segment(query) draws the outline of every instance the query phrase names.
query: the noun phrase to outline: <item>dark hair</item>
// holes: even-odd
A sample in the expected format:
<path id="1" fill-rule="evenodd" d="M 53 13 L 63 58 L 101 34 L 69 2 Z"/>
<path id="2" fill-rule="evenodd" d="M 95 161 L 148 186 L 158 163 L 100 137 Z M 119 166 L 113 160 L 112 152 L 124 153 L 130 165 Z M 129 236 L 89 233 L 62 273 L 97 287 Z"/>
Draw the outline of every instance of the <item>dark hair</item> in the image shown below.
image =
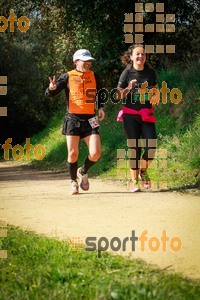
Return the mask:
<path id="1" fill-rule="evenodd" d="M 123 56 L 121 56 L 121 60 L 124 65 L 127 66 L 132 66 L 133 63 L 131 59 L 130 58 L 131 54 L 132 56 L 132 52 L 135 48 L 140 47 L 144 48 L 144 45 L 142 44 L 141 44 L 138 43 L 134 44 L 130 46 L 129 47 L 127 51 L 126 50 Z M 145 62 L 144 66 L 150 67 L 151 69 L 151 65 L 147 62 Z"/>

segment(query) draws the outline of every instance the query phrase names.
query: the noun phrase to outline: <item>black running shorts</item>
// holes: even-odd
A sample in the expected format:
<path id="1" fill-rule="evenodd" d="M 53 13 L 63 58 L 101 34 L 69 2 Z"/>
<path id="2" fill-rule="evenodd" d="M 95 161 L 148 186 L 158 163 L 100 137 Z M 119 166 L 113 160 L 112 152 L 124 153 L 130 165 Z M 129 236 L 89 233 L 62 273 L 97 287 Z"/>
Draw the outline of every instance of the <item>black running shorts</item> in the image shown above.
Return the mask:
<path id="1" fill-rule="evenodd" d="M 84 138 L 93 134 L 99 134 L 99 127 L 94 128 L 93 129 L 89 123 L 88 119 L 82 120 L 78 120 L 78 121 L 71 119 L 66 120 L 66 118 L 63 123 L 62 132 L 62 134 L 66 135 L 75 136 L 79 136 L 80 138 Z"/>

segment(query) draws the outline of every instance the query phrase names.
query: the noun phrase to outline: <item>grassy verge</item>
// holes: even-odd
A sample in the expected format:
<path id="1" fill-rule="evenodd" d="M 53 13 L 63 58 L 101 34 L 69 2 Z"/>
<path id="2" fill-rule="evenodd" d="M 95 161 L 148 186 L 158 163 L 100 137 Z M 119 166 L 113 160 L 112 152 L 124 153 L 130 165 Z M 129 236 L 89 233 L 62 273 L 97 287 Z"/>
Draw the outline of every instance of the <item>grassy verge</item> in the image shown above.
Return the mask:
<path id="1" fill-rule="evenodd" d="M 139 260 L 132 260 L 118 256 L 105 253 L 99 259 L 96 252 L 77 251 L 70 249 L 67 242 L 39 236 L 33 233 L 25 231 L 12 227 L 8 227 L 8 237 L 0 240 L 0 248 L 8 251 L 8 259 L 0 259 L 0 288 L 1 292 L 0 297 L 1 300 L 13 299 L 18 300 L 30 299 L 39 300 L 54 299 L 58 300 L 73 299 L 121 299 L 143 300 L 146 299 L 177 299 L 194 300 L 200 298 L 200 287 L 199 282 L 186 279 L 177 274 L 167 274 L 166 271 L 153 268 Z"/>

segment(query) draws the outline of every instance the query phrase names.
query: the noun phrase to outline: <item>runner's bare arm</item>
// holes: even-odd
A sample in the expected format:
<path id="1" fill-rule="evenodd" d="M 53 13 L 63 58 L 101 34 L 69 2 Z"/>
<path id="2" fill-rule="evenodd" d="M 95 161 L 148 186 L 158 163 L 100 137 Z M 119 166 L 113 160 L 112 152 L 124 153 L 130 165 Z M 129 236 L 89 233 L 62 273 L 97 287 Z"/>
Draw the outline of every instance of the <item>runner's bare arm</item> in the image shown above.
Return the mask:
<path id="1" fill-rule="evenodd" d="M 103 109 L 104 108 L 100 108 L 98 111 L 99 122 L 100 121 L 102 121 L 105 117 L 105 113 Z"/>

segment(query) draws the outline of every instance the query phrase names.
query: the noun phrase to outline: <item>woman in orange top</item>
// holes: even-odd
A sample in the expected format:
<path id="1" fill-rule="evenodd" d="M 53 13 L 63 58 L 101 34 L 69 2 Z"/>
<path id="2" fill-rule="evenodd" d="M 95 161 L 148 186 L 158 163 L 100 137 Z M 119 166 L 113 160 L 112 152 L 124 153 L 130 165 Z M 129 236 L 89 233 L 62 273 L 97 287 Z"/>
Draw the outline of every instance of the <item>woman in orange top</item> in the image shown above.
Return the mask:
<path id="1" fill-rule="evenodd" d="M 97 161 L 101 155 L 101 143 L 99 133 L 99 129 L 98 118 L 95 114 L 96 110 L 98 110 L 99 121 L 104 120 L 105 114 L 103 108 L 103 103 L 101 103 L 101 98 L 98 92 L 101 88 L 96 72 L 90 71 L 91 64 L 94 59 L 89 51 L 85 49 L 80 49 L 75 52 L 73 56 L 73 61 L 75 65 L 75 69 L 63 74 L 56 80 L 55 75 L 53 78 L 49 78 L 50 84 L 45 93 L 47 97 L 52 97 L 58 94 L 63 90 L 65 90 L 67 98 L 67 112 L 64 120 L 62 133 L 66 135 L 67 147 L 68 153 L 67 164 L 71 180 L 71 185 L 70 194 L 74 195 L 79 193 L 79 188 L 77 180 L 77 176 L 80 180 L 80 187 L 85 191 L 89 189 L 89 184 L 87 172 Z M 88 146 L 89 154 L 85 160 L 82 167 L 78 168 L 77 162 L 79 153 L 79 142 L 82 137 Z"/>

